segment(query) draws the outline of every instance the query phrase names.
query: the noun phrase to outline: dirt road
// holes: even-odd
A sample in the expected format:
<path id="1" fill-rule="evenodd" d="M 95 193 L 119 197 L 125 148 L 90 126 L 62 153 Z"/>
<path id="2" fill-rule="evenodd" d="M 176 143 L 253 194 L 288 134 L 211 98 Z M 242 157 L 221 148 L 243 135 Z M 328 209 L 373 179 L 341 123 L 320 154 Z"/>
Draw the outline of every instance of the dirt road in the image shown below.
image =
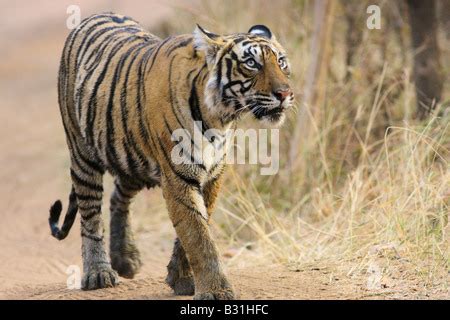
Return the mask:
<path id="1" fill-rule="evenodd" d="M 175 297 L 164 283 L 165 267 L 169 260 L 174 233 L 165 212 L 164 204 L 159 190 L 145 191 L 136 199 L 134 221 L 137 232 L 137 239 L 144 263 L 143 270 L 135 280 L 122 280 L 118 288 L 88 292 L 67 289 L 67 268 L 72 265 L 81 266 L 80 241 L 78 221 L 66 241 L 58 242 L 50 236 L 47 220 L 49 205 L 59 197 L 66 205 L 69 188 L 69 159 L 57 103 L 56 80 L 59 57 L 65 38 L 69 32 L 65 27 L 67 2 L 43 2 L 15 1 L 10 4 L 2 4 L 3 18 L 0 36 L 7 42 L 1 50 L 0 69 L 0 181 L 0 209 L 2 216 L 0 227 L 0 299 L 186 299 L 190 297 Z M 239 265 L 230 263 L 229 254 L 225 254 L 224 259 L 228 273 L 241 299 L 301 299 L 413 298 L 427 298 L 427 290 L 418 289 L 416 281 L 375 291 L 366 290 L 367 276 L 350 277 L 332 272 L 325 268 L 310 268 L 293 272 L 282 266 L 262 266 L 246 261 Z M 150 25 L 169 14 L 170 8 L 159 5 L 150 6 L 149 1 L 142 1 L 142 7 L 135 5 L 125 12 Z M 81 0 L 83 16 L 95 11 L 105 11 L 112 2 L 104 1 L 95 6 Z M 106 200 L 111 192 L 111 179 L 106 179 Z M 111 9 L 122 11 L 122 7 L 117 6 Z M 436 296 L 445 298 L 445 292 Z M 109 209 L 105 200 L 105 213 Z M 225 253 L 228 248 L 222 248 Z"/>

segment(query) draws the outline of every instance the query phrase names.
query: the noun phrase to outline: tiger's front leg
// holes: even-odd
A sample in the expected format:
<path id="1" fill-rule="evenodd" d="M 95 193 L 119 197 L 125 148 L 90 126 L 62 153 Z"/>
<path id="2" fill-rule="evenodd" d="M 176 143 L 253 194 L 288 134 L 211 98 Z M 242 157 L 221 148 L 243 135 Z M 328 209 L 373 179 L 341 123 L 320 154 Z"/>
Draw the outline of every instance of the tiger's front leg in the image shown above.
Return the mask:
<path id="1" fill-rule="evenodd" d="M 168 270 L 168 274 L 166 278 L 166 282 L 174 291 L 175 295 L 194 295 L 195 291 L 194 281 L 191 269 L 184 250 L 178 237 L 175 242 L 171 259 L 167 267 Z M 213 212 L 219 189 L 220 189 L 221 179 L 222 173 L 206 183 L 203 189 L 203 196 L 208 215 L 209 219 Z"/>
<path id="2" fill-rule="evenodd" d="M 219 258 L 218 251 L 211 237 L 208 222 L 208 215 L 203 196 L 198 188 L 175 175 L 167 176 L 163 175 L 162 180 L 162 184 L 163 194 L 166 201 L 170 217 L 182 246 L 185 252 L 194 277 L 195 291 L 194 299 L 207 300 L 211 300 L 234 299 L 234 294 L 232 288 L 224 274 Z"/>

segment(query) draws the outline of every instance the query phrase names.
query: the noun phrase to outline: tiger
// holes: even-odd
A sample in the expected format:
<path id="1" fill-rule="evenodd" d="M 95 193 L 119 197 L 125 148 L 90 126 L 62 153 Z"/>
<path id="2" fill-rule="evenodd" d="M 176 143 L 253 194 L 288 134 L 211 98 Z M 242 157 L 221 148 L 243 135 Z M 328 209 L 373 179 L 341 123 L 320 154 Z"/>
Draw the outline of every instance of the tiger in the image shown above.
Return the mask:
<path id="1" fill-rule="evenodd" d="M 59 199 L 50 207 L 49 223 L 52 235 L 60 241 L 67 237 L 79 210 L 81 226 L 83 273 L 80 289 L 91 290 L 117 286 L 120 277 L 134 278 L 142 264 L 131 225 L 130 203 L 135 195 L 144 188 L 160 187 L 176 234 L 172 255 L 168 264 L 166 282 L 176 295 L 190 295 L 199 300 L 235 299 L 235 292 L 224 272 L 217 247 L 211 236 L 209 225 L 218 195 L 226 165 L 224 157 L 209 162 L 175 163 L 171 158 L 171 151 L 176 143 L 171 135 L 176 129 L 184 129 L 191 133 L 198 129 L 202 134 L 202 142 L 224 149 L 224 144 L 218 144 L 204 133 L 213 128 L 219 135 L 237 124 L 246 113 L 261 121 L 275 126 L 283 124 L 287 111 L 294 104 L 294 96 L 290 83 L 290 66 L 286 52 L 266 25 L 254 25 L 248 32 L 225 35 L 215 34 L 198 25 L 192 33 L 161 39 L 145 30 L 138 22 L 127 16 L 113 13 L 101 13 L 86 18 L 67 36 L 61 57 L 58 78 L 58 100 L 70 158 L 71 188 L 68 207 L 61 228 L 58 223 L 63 204 Z M 114 177 L 114 190 L 110 199 L 110 244 L 108 257 L 105 246 L 104 226 L 101 214 L 103 194 L 103 176 L 107 172 Z"/>

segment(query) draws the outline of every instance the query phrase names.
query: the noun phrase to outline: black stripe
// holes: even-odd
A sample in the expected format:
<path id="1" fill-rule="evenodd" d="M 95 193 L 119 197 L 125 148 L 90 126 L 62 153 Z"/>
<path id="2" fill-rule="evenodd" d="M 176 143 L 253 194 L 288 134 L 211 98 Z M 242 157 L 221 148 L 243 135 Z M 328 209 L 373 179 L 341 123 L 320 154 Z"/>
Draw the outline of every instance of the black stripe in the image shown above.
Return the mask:
<path id="1" fill-rule="evenodd" d="M 101 73 L 95 82 L 93 90 L 88 103 L 86 132 L 86 136 L 89 144 L 93 145 L 93 138 L 94 122 L 96 117 L 97 105 L 97 95 L 99 88 L 102 83 L 109 68 L 108 68 L 111 62 L 124 43 L 130 40 L 127 38 L 120 41 L 116 42 L 111 51 L 108 57 L 105 59 L 106 61 L 105 65 L 104 65 Z"/>
<path id="2" fill-rule="evenodd" d="M 178 115 L 178 110 L 175 108 L 179 108 L 179 106 L 174 94 L 173 90 L 172 79 L 172 73 L 173 63 L 174 61 L 176 56 L 174 56 L 171 60 L 169 66 L 169 80 L 168 78 L 169 84 L 169 95 L 171 106 L 172 112 L 176 119 L 179 125 L 179 128 L 185 128 L 185 126 L 180 119 Z M 190 74 L 196 69 L 189 71 L 189 75 Z M 192 144 L 195 146 L 195 144 L 191 137 Z"/>
<path id="3" fill-rule="evenodd" d="M 84 206 L 80 206 L 79 204 L 78 208 L 81 210 L 86 211 L 90 211 L 95 210 L 100 211 L 101 209 L 101 205 Z"/>
<path id="4" fill-rule="evenodd" d="M 77 199 L 81 201 L 100 201 L 102 200 L 102 196 L 84 195 L 77 193 L 76 192 Z"/>
<path id="5" fill-rule="evenodd" d="M 84 89 L 86 85 L 94 74 L 95 69 L 94 66 L 97 67 L 101 60 L 102 60 L 105 49 L 109 48 L 109 45 L 117 39 L 111 37 L 108 41 L 104 41 L 100 44 L 101 48 L 99 52 L 97 52 L 97 57 L 91 65 L 91 67 L 88 71 L 82 82 L 75 95 L 75 100 L 77 103 L 77 109 L 79 117 L 79 121 L 81 121 L 82 113 L 82 109 L 84 93 Z M 86 121 L 89 121 L 90 109 L 90 105 L 88 104 L 86 112 Z M 90 59 L 87 60 L 86 65 L 88 64 Z"/>
<path id="6" fill-rule="evenodd" d="M 199 71 L 192 81 L 192 83 L 189 100 L 188 101 L 190 108 L 192 119 L 195 121 L 201 121 L 202 126 L 201 129 L 202 134 L 204 134 L 209 128 L 209 127 L 204 120 L 201 113 L 198 95 L 197 93 L 196 84 L 198 78 L 202 71 L 207 67 L 206 62 Z"/>
<path id="7" fill-rule="evenodd" d="M 166 161 L 168 163 L 171 170 L 174 174 L 187 183 L 188 186 L 191 186 L 199 190 L 201 190 L 201 186 L 199 182 L 196 180 L 185 176 L 181 173 L 178 172 L 174 167 L 170 159 L 167 154 L 165 149 L 159 138 L 158 139 L 158 144 L 154 141 L 153 136 L 150 136 L 152 143 L 156 149 L 158 145 L 159 146 Z"/>
<path id="8" fill-rule="evenodd" d="M 140 171 L 140 167 L 138 162 L 134 157 L 130 148 L 126 141 L 126 138 L 122 138 L 122 145 L 124 149 L 125 155 L 126 157 L 127 167 L 130 172 L 131 177 L 136 178 L 134 179 L 140 180 L 139 177 L 141 175 Z"/>
<path id="9" fill-rule="evenodd" d="M 245 37 L 239 37 L 233 40 L 233 41 L 235 45 L 240 43 L 241 42 L 247 38 Z"/>
<path id="10" fill-rule="evenodd" d="M 112 16 L 112 21 L 116 23 L 125 23 L 123 22 L 128 21 L 130 20 L 134 22 L 135 22 L 134 20 L 127 16 L 124 16 L 121 18 L 117 16 Z"/>
<path id="11" fill-rule="evenodd" d="M 86 224 L 89 220 L 90 218 L 91 220 L 91 216 L 89 219 L 81 219 L 81 223 L 82 231 L 86 231 L 88 232 L 84 234 L 95 234 L 96 232 L 96 230 L 91 229 L 86 226 Z"/>
<path id="12" fill-rule="evenodd" d="M 191 202 L 190 203 L 186 203 L 183 198 L 179 197 L 177 194 L 174 194 L 174 197 L 177 202 L 181 204 L 188 209 L 201 216 L 202 216 L 201 212 L 196 208 L 195 209 L 195 204 Z M 166 179 L 167 183 L 172 186 L 171 187 L 171 188 L 175 188 L 169 180 L 170 179 Z M 200 194 L 201 195 L 202 195 L 201 191 Z"/>
<path id="13" fill-rule="evenodd" d="M 74 155 L 72 158 L 74 163 L 75 163 L 76 167 L 76 169 L 84 173 L 83 174 L 90 176 L 93 172 L 92 170 L 88 170 L 83 166 L 81 164 L 78 158 Z M 90 167 L 89 169 L 91 169 Z"/>
<path id="14" fill-rule="evenodd" d="M 117 191 L 120 196 L 121 197 L 127 199 L 131 198 L 133 196 L 131 195 L 127 194 L 125 190 L 123 190 L 121 185 L 120 184 L 116 184 L 115 186 Z"/>
<path id="15" fill-rule="evenodd" d="M 100 214 L 101 214 L 101 210 L 90 210 L 88 211 L 81 211 L 81 213 L 80 215 L 82 218 L 81 222 L 83 226 L 83 221 L 88 221 L 90 220 L 94 217 Z M 91 212 L 89 213 L 89 211 L 93 211 Z M 86 213 L 87 213 L 89 214 L 85 214 Z"/>
<path id="16" fill-rule="evenodd" d="M 225 153 L 224 153 L 219 161 L 214 164 L 210 169 L 208 173 L 212 174 L 214 171 L 218 166 L 223 164 L 222 162 L 225 157 Z"/>
<path id="17" fill-rule="evenodd" d="M 85 55 L 90 47 L 100 36 L 109 31 L 119 28 L 120 27 L 115 26 L 103 28 L 97 28 L 105 24 L 110 23 L 110 21 L 102 21 L 90 27 L 83 36 L 82 41 L 79 46 L 75 58 L 77 63 L 82 61 Z M 89 55 L 88 62 L 94 53 L 99 51 L 95 50 Z M 106 41 L 102 41 L 100 45 L 104 43 Z M 103 39 L 107 40 L 108 38 Z M 91 38 L 91 34 L 93 34 Z"/>
<path id="18" fill-rule="evenodd" d="M 123 169 L 118 159 L 118 154 L 116 148 L 115 130 L 114 125 L 114 120 L 112 116 L 114 104 L 114 96 L 116 93 L 116 88 L 117 84 L 120 80 L 120 76 L 125 62 L 129 56 L 132 51 L 141 44 L 139 43 L 135 45 L 122 54 L 118 63 L 117 64 L 111 84 L 110 89 L 110 93 L 106 111 L 106 141 L 107 139 L 106 153 L 108 160 L 108 164 L 113 167 L 115 171 L 119 174 L 124 175 L 128 175 Z M 124 134 L 126 135 L 126 131 Z"/>
<path id="19" fill-rule="evenodd" d="M 228 81 L 227 86 L 231 81 L 232 64 L 232 60 L 229 58 L 227 58 L 225 59 L 226 63 L 226 68 L 227 66 L 226 72 L 226 76 Z"/>
<path id="20" fill-rule="evenodd" d="M 151 70 L 153 66 L 157 56 L 160 50 L 168 41 L 172 39 L 172 37 L 169 37 L 167 38 L 161 42 L 160 43 L 157 48 L 152 57 L 152 61 L 149 69 L 147 73 L 147 61 L 144 68 L 144 72 L 147 74 L 150 73 Z"/>
<path id="21" fill-rule="evenodd" d="M 131 158 L 132 152 L 131 153 L 132 149 L 138 158 L 132 158 L 133 162 L 136 166 L 135 171 L 137 173 L 144 171 L 144 172 L 148 172 L 150 169 L 150 164 L 145 155 L 143 151 L 139 148 L 138 144 L 135 140 L 134 138 L 134 134 L 131 132 L 128 133 L 129 145 L 124 142 L 124 146 L 127 150 Z M 131 145 L 131 151 L 128 146 Z"/>
<path id="22" fill-rule="evenodd" d="M 73 157 L 78 156 L 81 160 L 81 161 L 85 163 L 90 169 L 96 173 L 98 173 L 103 174 L 105 171 L 103 167 L 99 164 L 96 162 L 92 161 L 84 156 L 84 155 L 79 148 L 79 145 L 76 143 L 74 143 L 73 146 L 75 149 L 73 155 L 75 156 Z M 71 136 L 73 134 L 71 134 L 67 136 Z"/>
<path id="23" fill-rule="evenodd" d="M 192 42 L 193 38 L 191 37 L 169 48 L 166 52 L 166 56 L 170 56 L 173 52 L 174 51 L 178 49 L 183 48 L 190 44 Z"/>
<path id="24" fill-rule="evenodd" d="M 103 186 L 101 185 L 99 185 L 89 181 L 87 181 L 78 176 L 78 175 L 72 168 L 70 171 L 72 179 L 76 182 L 75 183 L 87 188 L 91 189 L 98 192 L 103 192 Z"/>
<path id="25" fill-rule="evenodd" d="M 154 48 L 152 46 L 148 51 L 144 53 L 139 62 L 139 66 L 137 80 L 136 84 L 137 88 L 136 103 L 138 114 L 139 128 L 139 132 L 144 140 L 146 144 L 148 144 L 149 138 L 149 132 L 147 127 L 144 121 L 144 117 L 142 104 L 141 97 L 143 96 L 145 102 L 146 97 L 145 86 L 146 67 L 144 66 L 147 64 L 148 60 L 152 53 Z"/>
<path id="26" fill-rule="evenodd" d="M 75 56 L 76 60 L 75 60 L 78 64 L 79 60 L 81 63 L 80 56 L 81 52 L 86 42 L 87 41 L 88 41 L 85 49 L 83 52 L 82 57 L 84 57 L 84 55 L 87 51 L 87 50 L 94 41 L 100 36 L 98 33 L 99 32 L 95 33 L 90 39 L 91 34 L 99 30 L 98 26 L 99 27 L 103 25 L 111 22 L 111 19 L 107 19 L 107 20 L 100 21 L 92 25 L 86 30 L 84 35 L 82 41 L 78 47 L 78 48 L 77 52 Z M 100 27 L 100 31 L 104 30 L 108 31 L 116 28 L 118 27 L 112 26 L 114 27 L 105 28 L 101 28 Z M 103 16 L 105 17 L 110 18 L 112 17 L 110 16 Z M 98 36 L 96 37 L 95 37 L 97 34 Z"/>
<path id="27" fill-rule="evenodd" d="M 190 158 L 191 163 L 194 164 L 195 164 L 203 170 L 206 171 L 206 167 L 202 164 L 204 163 L 196 163 L 196 161 L 192 154 L 192 151 L 196 152 L 194 151 L 196 150 L 192 150 L 192 147 L 191 150 L 189 150 L 188 154 Z M 168 130 L 171 136 L 172 136 L 172 130 L 169 125 L 166 118 L 164 116 L 163 118 L 164 122 L 167 132 Z M 192 137 L 190 137 L 191 142 L 191 146 L 195 149 L 197 149 Z M 185 151 L 188 151 L 184 149 L 182 149 Z"/>
<path id="28" fill-rule="evenodd" d="M 182 173 L 178 172 L 174 167 L 172 162 L 171 162 L 170 158 L 167 154 L 165 149 L 160 139 L 158 137 L 158 142 L 160 147 L 167 162 L 172 171 L 176 176 L 182 180 L 188 185 L 198 190 L 201 190 L 201 186 L 199 182 L 195 179 L 187 176 Z"/>
<path id="29" fill-rule="evenodd" d="M 81 234 L 82 237 L 85 237 L 97 242 L 103 241 L 103 236 L 99 237 L 92 235 L 87 234 L 83 232 Z"/>
<path id="30" fill-rule="evenodd" d="M 255 41 L 253 40 L 247 40 L 242 42 L 242 47 L 244 47 L 249 44 Z"/>
<path id="31" fill-rule="evenodd" d="M 110 27 L 102 28 L 99 29 L 98 27 L 104 24 L 114 21 L 115 16 L 108 15 L 104 17 L 107 17 L 111 19 L 95 24 L 89 28 L 87 32 L 84 36 L 82 43 L 80 45 L 76 55 L 76 59 L 81 62 L 89 48 L 100 36 L 107 32 L 111 30 L 118 29 L 126 27 L 132 27 L 134 25 L 124 26 L 120 26 L 114 25 Z M 88 41 L 80 59 L 79 58 L 84 45 L 87 40 L 93 31 L 97 31 Z M 140 26 L 134 21 L 136 24 L 134 27 L 138 28 L 142 30 Z M 129 17 L 127 20 L 131 20 Z"/>
<path id="32" fill-rule="evenodd" d="M 221 87 L 220 86 L 222 75 L 222 69 L 223 55 L 218 62 L 218 67 L 216 77 L 217 86 Z"/>
<path id="33" fill-rule="evenodd" d="M 124 200 L 116 195 L 115 196 L 111 198 L 111 205 L 114 206 L 120 205 L 127 206 L 129 205 L 129 201 Z"/>
<path id="34" fill-rule="evenodd" d="M 103 39 L 102 38 L 101 43 L 98 48 L 93 50 L 86 60 L 85 64 L 85 70 L 90 71 L 97 66 L 102 61 L 105 50 L 108 49 L 111 43 L 117 40 L 116 36 L 125 33 L 128 35 L 134 35 L 142 30 L 138 28 L 128 27 L 115 27 L 111 29 L 118 29 L 114 32 L 113 32 Z M 90 62 L 94 55 L 95 55 L 94 61 Z M 80 62 L 83 61 L 83 56 L 80 60 Z"/>
<path id="35" fill-rule="evenodd" d="M 203 216 L 199 210 L 194 207 L 188 204 L 183 201 L 182 201 L 179 199 L 177 199 L 177 202 L 181 204 L 188 209 L 201 216 Z"/>
<path id="36" fill-rule="evenodd" d="M 149 169 L 149 164 L 145 156 L 142 151 L 139 147 L 134 138 L 134 134 L 128 130 L 128 117 L 127 96 L 127 92 L 129 76 L 133 65 L 140 51 L 145 47 L 143 46 L 136 49 L 134 55 L 131 60 L 125 73 L 125 79 L 121 91 L 121 97 L 120 101 L 121 107 L 121 117 L 122 125 L 125 136 L 126 141 L 122 142 L 127 151 L 127 160 L 130 166 L 131 154 L 130 146 L 140 160 L 142 166 L 144 167 L 143 170 L 148 171 Z M 137 172 L 137 168 L 133 168 L 136 164 L 133 158 L 132 165 L 133 172 Z M 146 42 L 145 45 L 149 45 Z M 152 49 L 151 47 L 149 51 Z"/>
<path id="37" fill-rule="evenodd" d="M 67 67 L 66 72 L 71 72 L 70 65 L 72 50 L 78 35 L 90 21 L 106 17 L 106 15 L 92 15 L 82 21 L 78 27 L 71 32 L 65 44 L 64 50 L 66 50 L 69 39 L 71 40 L 68 49 L 65 59 L 64 60 L 64 53 L 61 58 L 61 67 Z M 69 84 L 68 77 L 69 79 L 69 74 L 64 75 L 64 85 L 61 80 L 59 80 L 61 88 L 59 95 L 62 95 L 60 105 L 62 115 L 67 112 L 71 127 L 76 127 L 75 122 L 67 108 L 69 104 L 70 100 L 67 99 L 73 99 L 69 93 Z M 67 107 L 63 111 L 63 105 Z M 75 62 L 76 65 L 76 59 Z M 62 102 L 63 100 L 64 104 Z"/>

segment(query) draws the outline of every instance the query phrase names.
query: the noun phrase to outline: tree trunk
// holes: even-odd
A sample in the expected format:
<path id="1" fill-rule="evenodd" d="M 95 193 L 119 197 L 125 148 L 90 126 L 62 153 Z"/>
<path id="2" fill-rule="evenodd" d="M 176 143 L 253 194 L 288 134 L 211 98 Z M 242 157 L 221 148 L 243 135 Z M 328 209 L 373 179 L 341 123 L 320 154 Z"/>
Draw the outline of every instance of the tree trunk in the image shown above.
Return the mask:
<path id="1" fill-rule="evenodd" d="M 417 104 L 417 110 L 419 118 L 424 119 L 440 99 L 443 85 L 443 77 L 439 60 L 440 56 L 439 48 L 437 43 L 436 0 L 422 1 L 424 0 L 407 0 L 411 30 L 412 44 L 414 52 L 414 69 L 413 67 Z"/>
<path id="2" fill-rule="evenodd" d="M 308 67 L 303 98 L 304 102 L 306 108 L 310 108 L 312 113 L 324 103 L 326 88 L 326 81 L 328 69 L 331 46 L 332 24 L 333 24 L 336 1 L 332 0 L 316 0 L 314 3 L 314 27 L 311 42 L 311 47 L 310 52 L 311 60 Z M 289 166 L 292 171 L 295 164 L 302 142 L 306 140 L 310 130 L 307 126 L 309 122 L 307 118 L 308 116 L 307 111 L 301 109 L 299 113 L 291 142 L 291 146 L 289 158 Z"/>
<path id="3" fill-rule="evenodd" d="M 358 2 L 345 0 L 341 0 L 341 4 L 343 8 L 345 18 L 347 23 L 346 42 L 346 72 L 345 79 L 346 81 L 350 80 L 351 76 L 350 68 L 355 65 L 355 58 L 357 54 L 357 51 L 363 39 L 363 32 L 366 18 L 365 14 L 367 6 L 367 1 L 362 1 Z"/>
<path id="4" fill-rule="evenodd" d="M 450 0 L 440 0 L 438 3 L 438 7 L 439 19 L 441 26 L 441 27 L 444 32 L 447 39 L 448 40 L 450 40 Z"/>

